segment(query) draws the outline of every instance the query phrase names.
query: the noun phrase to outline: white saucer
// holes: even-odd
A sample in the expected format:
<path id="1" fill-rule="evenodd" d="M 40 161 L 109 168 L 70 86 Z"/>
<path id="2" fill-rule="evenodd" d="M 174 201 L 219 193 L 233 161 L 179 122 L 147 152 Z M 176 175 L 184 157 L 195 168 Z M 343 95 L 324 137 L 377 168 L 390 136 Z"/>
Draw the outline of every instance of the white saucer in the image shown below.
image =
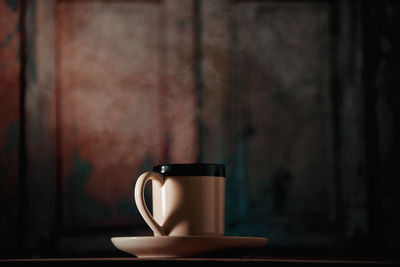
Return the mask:
<path id="1" fill-rule="evenodd" d="M 265 246 L 267 242 L 268 238 L 256 237 L 222 236 L 147 236 L 112 237 L 111 240 L 115 247 L 123 251 L 133 255 L 139 258 L 160 257 L 189 257 L 208 253 L 218 251 L 225 251 L 233 249 L 244 249 L 257 248 Z"/>

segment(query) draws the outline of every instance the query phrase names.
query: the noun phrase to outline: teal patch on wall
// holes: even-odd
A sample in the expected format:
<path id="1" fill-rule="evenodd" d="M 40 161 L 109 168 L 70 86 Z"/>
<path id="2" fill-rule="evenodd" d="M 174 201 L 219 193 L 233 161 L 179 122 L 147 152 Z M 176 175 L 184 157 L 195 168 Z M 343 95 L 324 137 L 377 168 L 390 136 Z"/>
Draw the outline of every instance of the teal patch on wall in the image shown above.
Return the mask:
<path id="1" fill-rule="evenodd" d="M 107 206 L 91 198 L 86 194 L 85 185 L 89 179 L 93 168 L 91 163 L 82 159 L 79 153 L 74 152 L 72 168 L 67 177 L 66 190 L 65 189 L 67 212 L 67 220 L 75 222 L 98 220 L 111 217 L 112 213 Z"/>
<path id="2" fill-rule="evenodd" d="M 18 10 L 18 6 L 19 2 L 18 0 L 5 0 L 6 5 L 12 12 L 16 12 Z"/>
<path id="3" fill-rule="evenodd" d="M 19 139 L 19 125 L 18 121 L 14 121 L 9 124 L 6 131 L 6 139 L 4 144 L 2 148 L 3 152 L 9 153 L 14 151 L 18 149 Z"/>

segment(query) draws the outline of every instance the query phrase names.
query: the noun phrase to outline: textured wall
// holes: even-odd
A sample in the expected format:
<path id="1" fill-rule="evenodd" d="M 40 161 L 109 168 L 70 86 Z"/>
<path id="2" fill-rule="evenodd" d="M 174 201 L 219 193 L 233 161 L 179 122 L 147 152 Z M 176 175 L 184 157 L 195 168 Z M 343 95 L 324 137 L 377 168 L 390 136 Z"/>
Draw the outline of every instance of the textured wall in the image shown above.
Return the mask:
<path id="1" fill-rule="evenodd" d="M 0 1 L 0 206 L 2 211 L 0 237 L 11 242 L 3 256 L 123 255 L 111 245 L 109 238 L 114 235 L 147 235 L 152 234 L 133 205 L 132 190 L 137 176 L 157 163 L 208 162 L 224 163 L 227 169 L 226 235 L 266 236 L 271 239 L 263 254 L 398 256 L 399 217 L 396 213 L 399 189 L 397 160 L 398 105 L 399 9 L 393 1 L 362 3 L 357 1 L 237 1 L 219 0 L 189 1 L 172 0 L 158 1 L 5 1 Z"/>

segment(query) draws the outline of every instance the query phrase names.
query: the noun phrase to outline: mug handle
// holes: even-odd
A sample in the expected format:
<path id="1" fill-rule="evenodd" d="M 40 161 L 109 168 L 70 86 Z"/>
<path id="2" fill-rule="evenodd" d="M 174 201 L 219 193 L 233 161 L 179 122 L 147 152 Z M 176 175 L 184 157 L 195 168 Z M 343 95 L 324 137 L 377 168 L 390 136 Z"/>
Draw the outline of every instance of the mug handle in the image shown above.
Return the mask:
<path id="1" fill-rule="evenodd" d="M 151 229 L 154 233 L 155 236 L 166 236 L 166 233 L 163 227 L 156 222 L 154 218 L 149 211 L 145 202 L 144 193 L 145 186 L 147 181 L 151 180 L 157 182 L 158 182 L 162 185 L 164 184 L 164 180 L 163 176 L 159 173 L 153 172 L 146 172 L 139 176 L 136 182 L 134 193 L 135 202 L 138 209 L 141 215 L 147 224 Z"/>

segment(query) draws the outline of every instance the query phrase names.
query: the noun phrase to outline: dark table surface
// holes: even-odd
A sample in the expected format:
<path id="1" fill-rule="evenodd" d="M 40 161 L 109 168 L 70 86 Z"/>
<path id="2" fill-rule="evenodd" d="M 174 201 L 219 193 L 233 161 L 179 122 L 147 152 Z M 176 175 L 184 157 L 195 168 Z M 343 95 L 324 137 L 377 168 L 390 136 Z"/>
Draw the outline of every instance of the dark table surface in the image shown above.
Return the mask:
<path id="1" fill-rule="evenodd" d="M 186 266 L 207 266 L 207 264 L 214 264 L 227 266 L 248 265 L 263 265 L 274 266 L 291 265 L 295 266 L 304 265 L 326 264 L 333 265 L 374 265 L 378 264 L 385 265 L 400 265 L 400 261 L 387 259 L 351 259 L 329 258 L 291 258 L 287 257 L 263 258 L 144 258 L 124 257 L 122 258 L 51 258 L 29 259 L 4 259 L 0 260 L 0 266 L 19 264 L 21 263 L 31 265 L 33 264 L 58 266 L 62 265 L 69 266 L 73 266 L 77 264 L 92 265 L 123 266 L 142 266 L 146 265 L 157 266 L 164 266 L 167 264 Z"/>

